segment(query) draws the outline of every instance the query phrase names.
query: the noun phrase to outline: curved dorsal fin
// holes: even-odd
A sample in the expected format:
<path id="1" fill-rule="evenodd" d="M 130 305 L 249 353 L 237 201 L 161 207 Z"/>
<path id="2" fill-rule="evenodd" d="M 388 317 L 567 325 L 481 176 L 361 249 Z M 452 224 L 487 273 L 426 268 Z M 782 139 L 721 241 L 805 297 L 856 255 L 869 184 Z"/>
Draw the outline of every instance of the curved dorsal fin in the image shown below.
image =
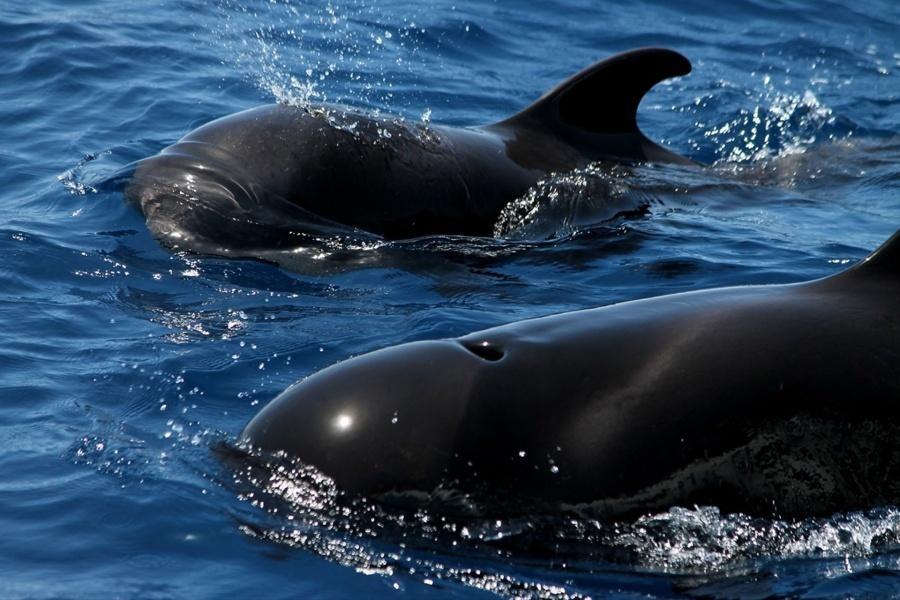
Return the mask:
<path id="1" fill-rule="evenodd" d="M 506 121 L 535 120 L 542 122 L 558 122 L 594 133 L 615 134 L 638 133 L 636 112 L 641 99 L 656 83 L 669 78 L 688 74 L 691 70 L 690 62 L 682 55 L 672 50 L 657 48 L 645 48 L 624 52 L 596 63 L 566 80 L 545 94 L 533 104 Z"/>
<path id="2" fill-rule="evenodd" d="M 900 230 L 898 230 L 885 242 L 872 253 L 846 272 L 861 275 L 876 274 L 895 278 L 900 280 Z"/>

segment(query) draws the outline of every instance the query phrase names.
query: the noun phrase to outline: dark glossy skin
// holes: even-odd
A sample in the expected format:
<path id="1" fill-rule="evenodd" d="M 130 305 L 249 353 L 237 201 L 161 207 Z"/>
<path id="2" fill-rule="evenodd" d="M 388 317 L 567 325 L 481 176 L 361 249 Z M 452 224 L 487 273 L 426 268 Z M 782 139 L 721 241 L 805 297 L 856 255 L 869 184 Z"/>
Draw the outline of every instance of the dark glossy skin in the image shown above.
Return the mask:
<path id="1" fill-rule="evenodd" d="M 204 125 L 158 155 L 141 161 L 125 193 L 140 206 L 153 230 L 164 239 L 195 217 L 190 208 L 199 202 L 222 216 L 222 224 L 260 222 L 259 232 L 247 225 L 248 235 L 260 237 L 260 242 L 279 245 L 278 224 L 309 221 L 317 225 L 340 224 L 388 238 L 408 238 L 434 234 L 490 235 L 501 209 L 550 172 L 571 170 L 597 160 L 693 163 L 651 142 L 638 130 L 635 113 L 641 98 L 658 81 L 690 72 L 690 64 L 684 57 L 670 50 L 644 49 L 621 54 L 591 66 L 566 81 L 521 113 L 500 123 L 480 128 L 427 127 L 395 119 L 378 119 L 337 108 L 305 108 L 283 105 L 268 105 L 228 116 Z M 203 223 L 180 229 L 203 231 Z"/>
<path id="2" fill-rule="evenodd" d="M 900 233 L 862 264 L 835 276 L 808 283 L 716 289 L 661 297 L 535 319 L 481 331 L 453 340 L 414 342 L 366 354 L 325 369 L 283 392 L 248 424 L 241 439 L 264 450 L 282 450 L 320 469 L 345 489 L 369 495 L 444 487 L 561 504 L 588 503 L 603 516 L 624 516 L 681 505 L 712 504 L 729 511 L 806 516 L 900 502 L 900 266 Z"/>

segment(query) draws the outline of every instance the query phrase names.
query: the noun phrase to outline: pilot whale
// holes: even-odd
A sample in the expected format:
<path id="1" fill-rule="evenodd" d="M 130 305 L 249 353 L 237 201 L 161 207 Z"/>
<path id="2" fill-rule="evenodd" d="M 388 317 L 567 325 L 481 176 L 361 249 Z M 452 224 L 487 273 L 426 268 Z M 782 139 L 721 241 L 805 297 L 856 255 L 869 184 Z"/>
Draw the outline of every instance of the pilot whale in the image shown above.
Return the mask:
<path id="1" fill-rule="evenodd" d="M 322 370 L 284 391 L 251 420 L 239 437 L 247 446 L 267 451 L 281 451 L 319 469 L 347 491 L 388 500 L 398 492 L 455 491 L 536 503 L 559 510 L 590 510 L 604 518 L 633 516 L 674 506 L 713 505 L 730 512 L 801 517 L 900 503 L 900 230 L 880 248 L 854 267 L 823 279 L 795 284 L 734 287 L 681 293 L 522 321 L 447 340 L 413 342 L 361 355 Z"/>
<path id="2" fill-rule="evenodd" d="M 339 225 L 392 240 L 439 234 L 489 236 L 502 209 L 550 172 L 568 171 L 596 161 L 694 163 L 650 141 L 638 128 L 636 112 L 641 99 L 658 81 L 690 73 L 690 61 L 673 50 L 649 48 L 620 53 L 579 72 L 512 117 L 484 127 L 458 128 L 373 117 L 334 107 L 302 107 L 280 104 L 257 107 L 203 125 L 157 155 L 138 162 L 124 194 L 140 207 L 152 231 L 163 241 L 176 246 L 183 231 L 199 231 L 214 238 L 213 228 L 243 227 L 238 242 L 279 247 L 292 244 L 291 233 L 306 226 L 312 232 Z"/>

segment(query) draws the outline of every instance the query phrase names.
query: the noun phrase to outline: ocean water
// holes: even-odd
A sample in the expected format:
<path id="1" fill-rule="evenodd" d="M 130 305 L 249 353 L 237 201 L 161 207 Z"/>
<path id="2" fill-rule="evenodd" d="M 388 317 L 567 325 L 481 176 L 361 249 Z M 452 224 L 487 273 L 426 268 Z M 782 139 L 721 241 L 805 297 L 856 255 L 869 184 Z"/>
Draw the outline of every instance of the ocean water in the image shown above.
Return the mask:
<path id="1" fill-rule="evenodd" d="M 900 5 L 888 0 L 737 2 L 435 1 L 154 0 L 36 0 L 0 6 L 0 390 L 0 598 L 218 598 L 226 595 L 274 598 L 419 597 L 811 598 L 900 596 L 900 510 L 892 506 L 816 520 L 779 521 L 720 514 L 716 507 L 678 507 L 628 523 L 534 519 L 450 521 L 424 511 L 400 515 L 360 501 L 347 507 L 331 484 L 300 464 L 266 475 L 228 459 L 241 429 L 262 405 L 291 383 L 349 356 L 410 340 L 458 335 L 527 317 L 712 286 L 800 281 L 830 274 L 860 259 L 900 227 Z M 421 121 L 462 125 L 490 123 L 521 109 L 559 81 L 611 52 L 649 45 L 673 47 L 692 59 L 693 74 L 655 87 L 640 106 L 639 121 L 647 135 L 708 166 L 701 170 L 649 165 L 630 172 L 600 167 L 548 177 L 522 198 L 490 239 L 436 238 L 391 244 L 318 239 L 302 262 L 279 256 L 220 257 L 165 250 L 151 235 L 140 213 L 124 200 L 119 173 L 208 120 L 267 102 L 335 102 Z"/>

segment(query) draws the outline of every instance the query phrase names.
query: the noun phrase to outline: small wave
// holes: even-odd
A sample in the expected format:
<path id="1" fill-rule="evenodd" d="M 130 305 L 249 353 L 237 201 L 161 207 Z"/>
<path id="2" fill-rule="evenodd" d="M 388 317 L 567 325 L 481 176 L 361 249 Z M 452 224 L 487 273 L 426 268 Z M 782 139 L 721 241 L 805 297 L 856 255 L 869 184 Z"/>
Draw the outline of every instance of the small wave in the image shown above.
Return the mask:
<path id="1" fill-rule="evenodd" d="M 701 119 L 699 123 L 704 141 L 695 140 L 691 143 L 696 153 L 705 154 L 704 146 L 711 146 L 717 163 L 746 163 L 800 153 L 812 145 L 848 138 L 859 126 L 838 115 L 818 98 L 814 90 L 808 89 L 800 93 L 777 92 L 769 84 L 769 76 L 764 76 L 764 94 L 755 106 L 738 108 L 725 122 L 709 122 L 702 114 L 715 114 L 720 110 L 728 114 L 726 106 L 745 104 L 751 93 L 750 89 L 742 92 L 721 81 L 718 91 L 696 99 L 695 104 Z"/>
<path id="2" fill-rule="evenodd" d="M 795 151 L 767 157 L 747 163 L 721 163 L 716 166 L 717 170 L 738 180 L 757 184 L 816 191 L 818 195 L 825 194 L 829 196 L 839 195 L 846 196 L 854 184 L 872 187 L 890 187 L 900 185 L 900 180 L 894 167 L 900 154 L 900 138 L 893 136 L 884 139 L 864 138 L 858 137 L 841 139 L 834 142 L 799 148 Z"/>
<path id="3" fill-rule="evenodd" d="M 561 174 L 553 174 L 537 183 L 523 196 L 508 204 L 501 212 L 494 226 L 494 236 L 500 238 L 517 238 L 534 239 L 567 237 L 587 224 L 603 222 L 619 216 L 645 213 L 651 200 L 634 191 L 627 180 L 631 170 L 626 166 L 594 164 L 584 168 Z"/>

